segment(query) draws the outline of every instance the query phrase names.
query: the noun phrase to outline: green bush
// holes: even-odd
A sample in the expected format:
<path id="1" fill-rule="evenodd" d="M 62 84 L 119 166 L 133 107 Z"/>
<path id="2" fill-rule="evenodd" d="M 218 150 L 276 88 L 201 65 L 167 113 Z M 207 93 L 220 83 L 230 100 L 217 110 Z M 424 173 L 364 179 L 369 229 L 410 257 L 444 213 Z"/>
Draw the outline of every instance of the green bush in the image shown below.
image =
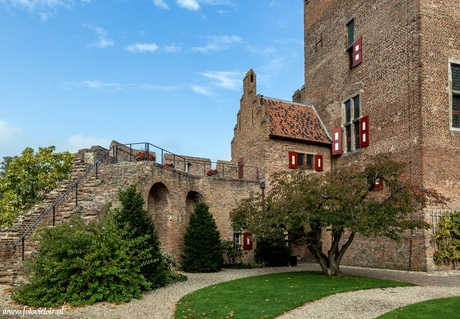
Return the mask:
<path id="1" fill-rule="evenodd" d="M 226 265 L 232 266 L 242 262 L 241 261 L 244 255 L 241 245 L 235 245 L 235 243 L 231 240 L 224 240 L 226 241 L 222 241 L 222 247 L 225 258 L 226 257 L 227 261 Z"/>
<path id="2" fill-rule="evenodd" d="M 189 224 L 186 230 L 184 242 L 184 251 L 182 267 L 184 271 L 191 272 L 216 272 L 221 270 L 223 263 L 223 251 L 219 232 L 218 232 L 216 224 L 209 210 L 209 206 L 204 203 L 198 203 L 195 207 L 194 211 L 191 215 Z"/>
<path id="3" fill-rule="evenodd" d="M 119 198 L 122 205 L 122 209 L 115 209 L 115 221 L 119 228 L 128 230 L 124 234 L 123 238 L 126 240 L 135 240 L 138 238 L 144 238 L 145 240 L 134 241 L 137 243 L 133 248 L 134 256 L 134 262 L 141 268 L 141 273 L 151 284 L 152 289 L 163 286 L 167 283 L 167 277 L 168 273 L 165 269 L 163 262 L 163 256 L 160 250 L 160 245 L 152 218 L 147 211 L 143 209 L 144 203 L 142 196 L 137 190 L 136 185 L 132 185 L 124 191 L 119 191 Z"/>
<path id="4" fill-rule="evenodd" d="M 109 212 L 100 220 L 94 220 L 87 225 L 81 217 L 72 216 L 72 224 L 64 223 L 54 228 L 42 228 L 37 231 L 40 244 L 37 254 L 27 265 L 33 271 L 27 278 L 28 282 L 22 284 L 13 290 L 12 298 L 21 303 L 37 307 L 53 307 L 58 306 L 66 302 L 73 306 L 92 304 L 99 301 L 106 301 L 119 303 L 128 301 L 132 298 L 141 298 L 141 291 L 150 289 L 151 285 L 141 273 L 139 264 L 135 262 L 135 252 L 133 248 L 146 244 L 147 236 L 129 240 L 124 239 L 124 230 L 120 231 L 113 221 L 113 214 Z"/>
<path id="5" fill-rule="evenodd" d="M 268 267 L 275 267 L 288 266 L 289 261 L 290 257 L 290 251 L 282 235 L 278 236 L 258 238 L 255 250 L 255 259 L 256 263 L 261 263 Z"/>
<path id="6" fill-rule="evenodd" d="M 166 270 L 167 274 L 167 283 L 169 284 L 178 282 L 185 281 L 188 279 L 186 275 L 182 274 L 180 270 L 181 268 L 180 264 L 177 261 L 171 253 L 162 253 L 163 257 L 164 269 Z"/>
<path id="7" fill-rule="evenodd" d="M 438 224 L 435 232 L 432 237 L 432 241 L 437 242 L 438 248 L 433 256 L 434 261 L 438 264 L 445 262 L 452 262 L 455 266 L 460 260 L 460 212 L 454 212 L 450 214 L 444 214 Z"/>

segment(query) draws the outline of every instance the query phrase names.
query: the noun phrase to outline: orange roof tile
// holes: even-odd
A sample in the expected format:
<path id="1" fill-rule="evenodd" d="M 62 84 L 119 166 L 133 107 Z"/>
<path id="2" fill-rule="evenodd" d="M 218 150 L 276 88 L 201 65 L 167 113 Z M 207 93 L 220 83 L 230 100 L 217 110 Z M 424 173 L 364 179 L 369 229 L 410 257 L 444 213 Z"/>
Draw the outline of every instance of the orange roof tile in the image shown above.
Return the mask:
<path id="1" fill-rule="evenodd" d="M 331 144 L 330 140 L 324 126 L 320 120 L 315 110 L 312 106 L 291 102 L 263 97 L 262 102 L 265 107 L 266 112 L 270 117 L 270 137 L 279 138 L 291 139 L 323 144 Z"/>

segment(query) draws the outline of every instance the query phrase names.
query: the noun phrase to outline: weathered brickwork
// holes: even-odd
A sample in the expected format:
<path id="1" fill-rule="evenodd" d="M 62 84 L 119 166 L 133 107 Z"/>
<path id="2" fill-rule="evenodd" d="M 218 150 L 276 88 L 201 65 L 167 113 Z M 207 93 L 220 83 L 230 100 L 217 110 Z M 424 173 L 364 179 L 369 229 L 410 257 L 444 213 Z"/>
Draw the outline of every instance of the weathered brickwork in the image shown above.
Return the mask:
<path id="1" fill-rule="evenodd" d="M 460 209 L 460 200 L 458 192 L 460 169 L 458 163 L 460 147 L 460 131 L 450 128 L 451 114 L 449 72 L 449 61 L 460 61 L 460 6 L 457 0 L 442 1 L 424 0 L 391 1 L 387 0 L 367 1 L 312 0 L 305 2 L 305 84 L 301 92 L 300 101 L 314 104 L 328 131 L 344 125 L 343 103 L 356 94 L 360 95 L 362 116 L 369 115 L 370 146 L 332 158 L 332 165 L 341 165 L 360 160 L 366 155 L 392 151 L 395 158 L 406 162 L 413 179 L 422 181 L 426 186 L 434 188 L 453 199 L 452 209 Z M 380 238 L 373 240 L 357 238 L 345 258 L 344 263 L 379 267 L 424 270 L 436 269 L 431 259 L 433 251 L 429 239 L 432 231 L 412 233 L 412 239 L 399 246 L 390 241 Z M 352 19 L 354 23 L 354 37 L 352 41 L 362 38 L 362 63 L 353 68 L 350 67 L 348 48 L 348 24 Z M 420 213 L 420 218 L 430 221 L 430 209 Z"/>
<path id="2" fill-rule="evenodd" d="M 183 250 L 184 236 L 188 221 L 196 203 L 203 200 L 210 205 L 210 211 L 214 218 L 223 239 L 233 239 L 233 230 L 229 216 L 230 211 L 237 206 L 240 200 L 248 196 L 250 191 L 259 191 L 259 181 L 211 176 L 198 176 L 150 161 L 135 162 L 123 161 L 113 165 L 114 157 L 109 157 L 98 167 L 97 180 L 95 170 L 79 182 L 78 190 L 70 192 L 55 210 L 55 225 L 69 221 L 71 213 L 75 213 L 89 220 L 100 216 L 107 204 L 112 203 L 113 207 L 119 207 L 118 192 L 135 183 L 145 199 L 145 207 L 154 219 L 162 250 L 173 253 L 179 260 Z M 18 218 L 13 226 L 0 230 L 0 283 L 13 283 L 22 267 L 22 244 L 13 251 L 13 245 L 40 216 L 91 166 L 95 164 L 98 155 L 105 154 L 107 150 L 94 146 L 91 150 L 81 150 L 74 160 L 72 180 L 63 182 L 58 189 L 49 194 L 44 203 L 36 206 L 28 213 Z M 31 258 L 39 245 L 31 240 L 32 235 L 28 235 L 25 239 L 24 254 L 26 259 Z M 51 226 L 53 222 L 53 214 L 49 213 L 39 224 L 38 228 Z M 85 164 L 85 159 L 90 162 Z"/>
<path id="3" fill-rule="evenodd" d="M 294 152 L 306 154 L 318 154 L 323 156 L 323 162 L 324 170 L 330 169 L 330 141 L 328 140 L 322 144 L 317 143 L 313 145 L 310 141 L 272 137 L 271 130 L 274 120 L 267 108 L 268 101 L 274 100 L 258 94 L 256 90 L 256 76 L 253 70 L 249 70 L 243 81 L 243 95 L 240 101 L 240 109 L 237 115 L 237 123 L 234 129 L 234 137 L 231 144 L 232 148 L 232 161 L 236 163 L 243 157 L 245 165 L 259 167 L 259 178 L 268 180 L 273 172 L 283 170 L 289 170 L 289 152 Z M 287 108 L 292 107 L 307 107 L 284 101 L 275 100 Z M 286 126 L 292 123 L 285 123 Z M 311 172 L 316 172 L 312 168 Z"/>

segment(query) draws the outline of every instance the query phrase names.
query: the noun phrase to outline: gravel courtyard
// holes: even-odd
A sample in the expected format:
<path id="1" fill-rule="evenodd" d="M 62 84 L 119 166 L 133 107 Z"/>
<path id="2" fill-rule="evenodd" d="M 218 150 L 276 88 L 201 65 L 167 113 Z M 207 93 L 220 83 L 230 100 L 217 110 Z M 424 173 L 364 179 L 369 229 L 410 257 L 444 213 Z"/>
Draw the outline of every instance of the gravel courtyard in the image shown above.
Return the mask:
<path id="1" fill-rule="evenodd" d="M 373 269 L 349 267 L 343 266 L 342 271 L 348 274 L 359 275 L 411 282 L 422 286 L 419 287 L 405 287 L 367 290 L 333 295 L 305 305 L 279 317 L 283 319 L 303 318 L 374 318 L 390 310 L 409 304 L 430 299 L 454 296 L 460 296 L 460 272 L 454 272 L 448 275 Z M 308 263 L 299 263 L 298 267 L 288 267 L 234 270 L 226 269 L 218 273 L 204 274 L 187 274 L 187 281 L 161 288 L 144 294 L 142 299 L 119 305 L 110 304 L 105 302 L 86 307 L 74 308 L 67 307 L 63 310 L 64 314 L 45 315 L 33 314 L 23 316 L 22 313 L 15 315 L 9 315 L 3 314 L 3 310 L 24 310 L 24 307 L 13 303 L 6 292 L 10 286 L 0 285 L 0 317 L 5 318 L 73 318 L 77 319 L 100 318 L 114 319 L 135 318 L 156 318 L 160 319 L 173 318 L 175 303 L 183 296 L 195 290 L 217 283 L 250 276 L 281 272 L 309 270 L 319 270 L 319 265 Z M 31 310 L 27 306 L 25 310 Z"/>

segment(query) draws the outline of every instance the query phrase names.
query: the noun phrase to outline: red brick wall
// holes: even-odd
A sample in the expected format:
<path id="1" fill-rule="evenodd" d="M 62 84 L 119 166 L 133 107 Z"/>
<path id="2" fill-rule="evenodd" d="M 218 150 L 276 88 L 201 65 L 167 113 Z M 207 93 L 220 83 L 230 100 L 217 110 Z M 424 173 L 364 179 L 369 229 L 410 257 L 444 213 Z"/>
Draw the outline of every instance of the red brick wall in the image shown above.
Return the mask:
<path id="1" fill-rule="evenodd" d="M 364 155 L 392 152 L 395 158 L 406 162 L 413 178 L 454 198 L 451 206 L 458 209 L 460 205 L 457 191 L 460 180 L 460 168 L 457 163 L 460 149 L 460 131 L 449 130 L 448 59 L 460 61 L 460 8 L 457 0 L 439 1 L 425 0 L 390 1 L 386 0 L 368 1 L 311 0 L 305 2 L 305 85 L 302 91 L 302 100 L 315 106 L 322 120 L 329 130 L 340 125 L 342 120 L 342 103 L 350 96 L 360 92 L 362 115 L 369 115 L 370 129 L 370 145 L 366 148 L 334 158 L 333 165 L 342 165 L 355 161 L 361 161 Z M 409 262 L 414 270 L 432 268 L 431 251 L 429 240 L 430 232 L 418 232 L 412 236 L 411 249 L 406 242 L 401 247 L 383 239 L 373 240 L 357 238 L 344 262 L 353 264 L 406 269 Z M 350 70 L 347 50 L 347 22 L 353 18 L 355 25 L 355 39 L 363 38 L 363 63 Z M 430 219 L 429 210 L 420 213 L 420 218 Z"/>

